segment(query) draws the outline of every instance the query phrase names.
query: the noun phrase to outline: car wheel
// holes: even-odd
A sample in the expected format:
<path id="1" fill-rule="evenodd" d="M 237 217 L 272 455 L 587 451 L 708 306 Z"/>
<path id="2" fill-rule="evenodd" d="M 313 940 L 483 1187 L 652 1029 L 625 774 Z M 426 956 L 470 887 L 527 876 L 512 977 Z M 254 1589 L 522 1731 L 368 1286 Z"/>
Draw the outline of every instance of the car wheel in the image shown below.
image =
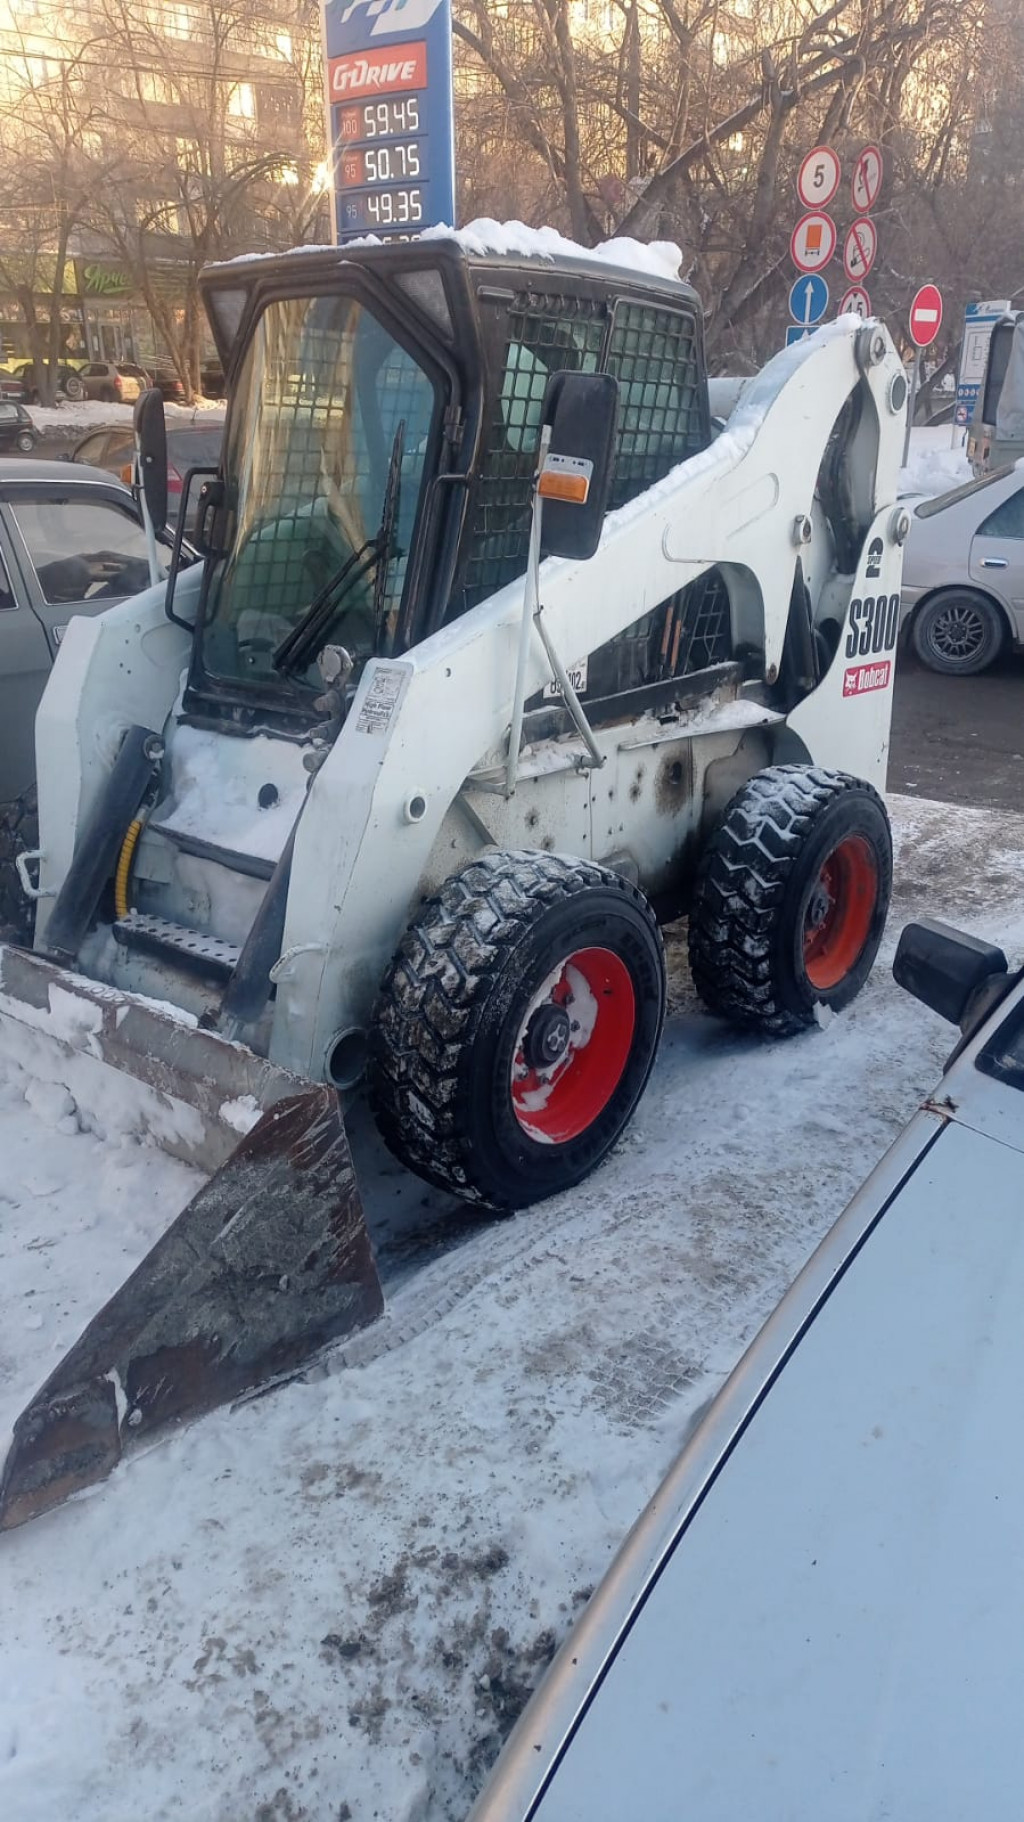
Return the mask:
<path id="1" fill-rule="evenodd" d="M 100 388 L 99 395 L 100 402 L 110 403 L 115 402 L 115 394 L 113 388 L 107 385 Z"/>
<path id="2" fill-rule="evenodd" d="M 385 977 L 370 1034 L 370 1098 L 380 1132 L 393 1152 L 415 1172 L 462 1198 L 501 1211 L 522 1207 L 577 1184 L 597 1167 L 624 1129 L 644 1089 L 657 1049 L 665 1008 L 665 968 L 660 934 L 648 901 L 633 884 L 600 866 L 537 851 L 488 854 L 451 879 L 416 914 Z"/>
<path id="3" fill-rule="evenodd" d="M 27 454 L 32 452 L 36 445 L 36 436 L 29 431 L 19 432 L 17 439 L 17 446 L 20 451 Z"/>
<path id="4" fill-rule="evenodd" d="M 989 667 L 1000 653 L 1005 641 L 1005 626 L 998 609 L 984 594 L 967 589 L 951 589 L 937 594 L 924 604 L 914 619 L 911 634 L 913 649 L 922 663 L 935 672 L 950 675 L 975 675 Z"/>
<path id="5" fill-rule="evenodd" d="M 838 1012 L 856 996 L 870 972 L 884 929 L 892 885 L 892 842 L 885 805 L 871 786 L 847 774 L 801 765 L 782 765 L 757 773 L 733 798 L 711 836 L 701 858 L 689 923 L 689 960 L 695 988 L 709 1011 L 773 1035 L 786 1036 L 814 1023 L 819 1004 Z"/>
<path id="6" fill-rule="evenodd" d="M 85 398 L 85 389 L 82 380 L 76 375 L 69 373 L 66 378 L 64 388 L 68 400 L 72 402 L 79 402 Z"/>

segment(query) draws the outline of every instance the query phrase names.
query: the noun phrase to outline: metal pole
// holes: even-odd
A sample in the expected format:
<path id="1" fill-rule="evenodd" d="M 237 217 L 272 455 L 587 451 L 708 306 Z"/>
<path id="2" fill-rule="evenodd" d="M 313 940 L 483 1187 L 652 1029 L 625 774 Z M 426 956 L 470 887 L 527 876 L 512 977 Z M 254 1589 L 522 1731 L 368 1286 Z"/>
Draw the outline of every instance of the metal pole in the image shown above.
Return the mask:
<path id="1" fill-rule="evenodd" d="M 516 677 L 506 770 L 506 795 L 514 794 L 524 711 L 526 674 L 531 630 L 539 596 L 538 576 L 540 557 L 540 540 L 543 503 L 536 486 L 550 445 L 551 427 L 547 425 L 542 427 L 535 478 L 531 529 L 523 609 L 518 649 Z"/>
<path id="2" fill-rule="evenodd" d="M 907 412 L 907 420 L 902 462 L 902 466 L 906 467 L 909 457 L 911 437 L 917 395 L 919 384 L 921 355 L 920 350 L 916 350 L 911 371 L 910 385 Z"/>

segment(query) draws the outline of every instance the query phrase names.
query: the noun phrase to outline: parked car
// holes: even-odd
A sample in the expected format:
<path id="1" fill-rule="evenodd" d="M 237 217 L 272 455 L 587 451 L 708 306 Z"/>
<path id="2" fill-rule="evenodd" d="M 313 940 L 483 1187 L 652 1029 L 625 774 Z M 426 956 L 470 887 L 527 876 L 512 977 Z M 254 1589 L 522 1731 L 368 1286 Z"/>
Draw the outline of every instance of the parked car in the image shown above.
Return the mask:
<path id="1" fill-rule="evenodd" d="M 932 923 L 906 929 L 894 965 L 898 980 L 963 1033 L 943 1080 L 848 1205 L 693 1432 L 519 1721 L 469 1822 L 834 1822 L 1017 1821 L 1024 1765 L 1017 1704 L 1024 1677 L 1024 1578 L 1020 1575 L 1024 1458 L 1015 1445 L 1024 1362 L 1024 1246 L 1024 984 L 998 949 Z"/>
<path id="2" fill-rule="evenodd" d="M 0 458 L 0 931 L 25 935 L 28 909 L 17 888 L 11 860 L 21 846 L 34 846 L 34 721 L 37 707 L 63 633 L 72 615 L 99 613 L 115 602 L 150 585 L 146 538 L 139 509 L 131 491 L 109 473 L 64 462 Z"/>
<path id="3" fill-rule="evenodd" d="M 915 654 L 931 669 L 947 675 L 974 675 L 986 669 L 1008 647 L 1024 644 L 1024 463 L 995 470 L 933 499 L 919 501 L 913 509 L 911 530 L 903 553 L 902 616 Z"/>
<path id="4" fill-rule="evenodd" d="M 31 453 L 38 440 L 38 434 L 30 415 L 22 404 L 0 397 L 0 451 L 17 450 L 24 454 Z"/>
<path id="5" fill-rule="evenodd" d="M 167 435 L 168 459 L 168 512 L 170 525 L 176 525 L 186 473 L 193 467 L 214 467 L 218 464 L 223 431 L 223 422 L 168 426 Z M 72 451 L 72 460 L 107 469 L 114 473 L 127 484 L 131 482 L 134 451 L 133 433 L 124 426 L 90 432 Z M 198 505 L 199 489 L 197 483 L 193 488 L 185 529 L 187 534 L 193 529 Z"/>
<path id="6" fill-rule="evenodd" d="M 172 368 L 151 366 L 149 370 L 150 384 L 158 390 L 166 403 L 184 403 L 186 395 L 184 386 L 178 374 Z"/>
<path id="7" fill-rule="evenodd" d="M 86 397 L 104 402 L 133 402 L 150 383 L 149 375 L 140 367 L 131 363 L 91 362 L 82 369 L 80 375 Z"/>
<path id="8" fill-rule="evenodd" d="M 75 366 L 63 365 L 58 368 L 56 378 L 56 396 L 76 402 L 87 396 L 81 371 Z M 21 386 L 23 399 L 30 404 L 40 403 L 40 392 L 37 384 L 34 363 L 26 362 L 14 370 L 14 377 Z"/>

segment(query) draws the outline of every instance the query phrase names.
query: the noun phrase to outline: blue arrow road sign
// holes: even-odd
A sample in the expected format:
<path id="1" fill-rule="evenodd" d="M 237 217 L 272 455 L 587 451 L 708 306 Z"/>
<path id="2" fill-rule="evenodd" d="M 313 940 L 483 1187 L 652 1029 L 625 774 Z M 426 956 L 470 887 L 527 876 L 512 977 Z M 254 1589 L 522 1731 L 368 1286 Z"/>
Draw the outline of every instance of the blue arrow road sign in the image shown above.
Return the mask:
<path id="1" fill-rule="evenodd" d="M 815 332 L 813 325 L 788 325 L 786 332 L 786 343 L 787 347 L 808 338 Z"/>
<path id="2" fill-rule="evenodd" d="M 789 308 L 791 316 L 798 325 L 805 326 L 817 324 L 824 316 L 829 302 L 829 289 L 825 280 L 817 273 L 801 275 L 793 284 L 789 296 Z"/>

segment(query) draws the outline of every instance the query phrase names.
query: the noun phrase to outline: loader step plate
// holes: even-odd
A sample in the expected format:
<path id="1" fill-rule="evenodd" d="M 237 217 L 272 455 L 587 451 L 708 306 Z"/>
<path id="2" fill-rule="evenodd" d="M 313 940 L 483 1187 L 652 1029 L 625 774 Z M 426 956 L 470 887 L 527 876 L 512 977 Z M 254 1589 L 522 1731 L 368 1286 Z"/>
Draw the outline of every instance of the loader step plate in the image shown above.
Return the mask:
<path id="1" fill-rule="evenodd" d="M 227 978 L 234 970 L 241 952 L 240 945 L 195 930 L 158 916 L 132 912 L 128 917 L 116 921 L 113 927 L 116 939 L 129 947 L 164 956 L 170 956 L 195 972 Z"/>

